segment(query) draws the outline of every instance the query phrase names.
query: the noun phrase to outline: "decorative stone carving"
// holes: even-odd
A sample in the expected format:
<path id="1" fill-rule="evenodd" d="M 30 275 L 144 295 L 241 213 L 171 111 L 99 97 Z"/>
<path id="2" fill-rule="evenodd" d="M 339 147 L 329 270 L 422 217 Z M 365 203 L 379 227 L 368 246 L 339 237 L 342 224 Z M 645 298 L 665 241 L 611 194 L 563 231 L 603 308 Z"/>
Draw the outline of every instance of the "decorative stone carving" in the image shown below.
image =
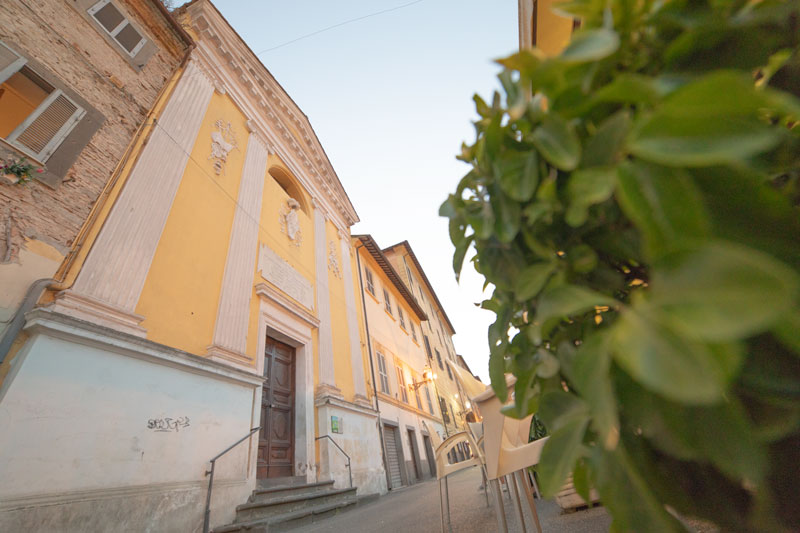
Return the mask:
<path id="1" fill-rule="evenodd" d="M 214 169 L 217 176 L 224 172 L 224 168 L 229 152 L 235 149 L 239 150 L 235 133 L 230 122 L 226 122 L 219 118 L 214 124 L 216 131 L 211 132 L 211 153 L 208 159 L 214 161 Z"/>
<path id="2" fill-rule="evenodd" d="M 333 273 L 336 277 L 340 278 L 342 277 L 339 266 L 339 262 L 337 254 L 336 247 L 334 241 L 330 241 L 329 246 L 328 263 L 328 267 Z"/>
<path id="3" fill-rule="evenodd" d="M 300 204 L 293 198 L 289 198 L 284 206 L 280 209 L 279 218 L 281 226 L 281 230 L 295 246 L 299 247 L 302 242 L 302 233 L 299 222 L 298 212 L 300 208 Z"/>

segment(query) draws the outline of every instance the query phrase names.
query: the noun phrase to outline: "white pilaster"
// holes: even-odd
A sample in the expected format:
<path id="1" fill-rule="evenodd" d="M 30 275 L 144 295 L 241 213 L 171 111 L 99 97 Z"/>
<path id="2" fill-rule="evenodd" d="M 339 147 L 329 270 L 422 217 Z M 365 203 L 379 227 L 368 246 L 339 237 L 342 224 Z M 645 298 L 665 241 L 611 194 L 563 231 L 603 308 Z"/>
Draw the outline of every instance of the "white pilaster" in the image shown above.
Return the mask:
<path id="1" fill-rule="evenodd" d="M 331 320 L 330 296 L 328 278 L 328 254 L 326 242 L 326 218 L 321 206 L 318 201 L 314 201 L 314 229 L 317 307 L 318 317 L 320 321 L 319 330 L 319 382 L 317 395 L 327 395 L 342 396 L 335 384 L 333 342 Z"/>
<path id="2" fill-rule="evenodd" d="M 340 231 L 340 236 L 342 255 L 342 272 L 344 283 L 345 301 L 347 312 L 348 335 L 350 342 L 351 362 L 355 393 L 354 402 L 370 406 L 366 391 L 366 385 L 360 339 L 352 270 L 351 263 L 351 242 L 349 233 Z"/>
<path id="3" fill-rule="evenodd" d="M 253 289 L 253 278 L 258 251 L 258 231 L 261 214 L 263 190 L 266 172 L 268 152 L 267 145 L 254 131 L 249 137 L 238 195 L 238 200 L 232 227 L 212 345 L 208 349 L 208 353 L 214 357 L 241 363 L 253 359 L 245 354 L 247 339 L 250 301 Z"/>
<path id="4" fill-rule="evenodd" d="M 95 322 L 95 314 L 89 301 L 131 316 L 131 320 L 125 320 L 124 327 L 136 329 L 141 318 L 133 314 L 193 146 L 214 89 L 211 82 L 193 60 L 188 65 L 157 122 L 152 133 L 90 252 L 74 285 L 73 291 L 82 297 L 82 302 L 73 302 L 70 308 L 87 307 L 88 313 L 70 312 Z M 70 300 L 70 291 L 62 295 L 63 302 Z M 113 323 L 120 322 L 110 315 L 105 322 Z"/>

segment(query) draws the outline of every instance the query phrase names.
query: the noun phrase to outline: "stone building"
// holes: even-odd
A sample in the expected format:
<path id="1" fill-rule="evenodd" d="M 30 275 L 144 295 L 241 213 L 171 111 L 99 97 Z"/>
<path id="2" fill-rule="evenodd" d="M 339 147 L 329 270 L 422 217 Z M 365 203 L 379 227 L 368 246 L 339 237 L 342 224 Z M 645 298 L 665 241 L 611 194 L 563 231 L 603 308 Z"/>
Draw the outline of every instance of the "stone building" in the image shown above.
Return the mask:
<path id="1" fill-rule="evenodd" d="M 0 29 L 0 159 L 25 157 L 43 169 L 29 185 L 0 184 L 0 243 L 0 384 L 0 531 L 192 531 L 218 526 L 260 512 L 256 502 L 245 503 L 254 490 L 271 482 L 328 483 L 351 499 L 432 475 L 430 430 L 446 436 L 457 430 L 464 405 L 444 359 L 455 359 L 452 325 L 407 241 L 381 251 L 369 236 L 350 237 L 358 216 L 306 116 L 209 0 L 194 0 L 169 15 L 156 0 L 8 0 L 0 6 Z M 385 467 L 387 427 L 392 431 L 400 470 Z M 210 459 L 235 444 L 215 465 L 213 492 L 208 473 Z M 24 108 L 5 99 L 12 97 L 29 102 L 29 111 L 10 114 Z M 439 378 L 428 384 L 422 375 L 426 365 Z"/>
<path id="2" fill-rule="evenodd" d="M 451 370 L 445 363 L 446 358 L 457 363 L 456 351 L 452 340 L 455 330 L 413 250 L 407 240 L 382 250 L 429 318 L 423 323 L 422 342 L 431 368 L 437 373 L 436 388 L 440 410 L 444 424 L 444 437 L 464 429 L 461 415 L 466 410 L 465 399 L 460 396 L 457 384 Z M 467 451 L 460 449 L 462 458 Z"/>
<path id="3" fill-rule="evenodd" d="M 435 476 L 436 472 L 430 431 L 435 431 L 444 437 L 445 431 L 429 359 L 424 348 L 424 329 L 429 317 L 389 259 L 370 235 L 355 235 L 354 241 L 361 277 L 359 300 L 365 309 L 365 327 L 369 341 L 369 351 L 371 355 L 370 378 L 379 413 L 384 457 L 388 488 L 395 489 Z"/>
<path id="4" fill-rule="evenodd" d="M 119 163 L 131 157 L 132 139 L 146 139 L 151 129 L 143 123 L 188 52 L 191 40 L 158 1 L 100 0 L 53 1 L 47 0 L 7 0 L 0 3 L 0 163 L 6 165 L 24 159 L 34 166 L 34 180 L 26 185 L 13 184 L 0 174 L 0 335 L 5 330 L 34 280 L 51 277 L 64 288 L 70 284 L 63 267 L 79 255 L 86 237 L 85 221 L 107 204 L 107 185 L 119 176 Z M 0 365 L 0 377 L 7 371 Z"/>
<path id="5" fill-rule="evenodd" d="M 108 198 L 87 221 L 81 246 L 61 268 L 68 284 L 54 286 L 25 317 L 5 365 L 10 368 L 0 391 L 0 428 L 0 448 L 6 461 L 0 463 L 0 530 L 107 531 L 196 531 L 203 526 L 210 459 L 250 433 L 251 428 L 261 428 L 216 462 L 210 513 L 211 527 L 229 522 L 257 485 L 275 478 L 314 482 L 331 479 L 337 487 L 348 487 L 350 476 L 360 494 L 386 491 L 377 420 L 365 377 L 366 347 L 356 289 L 358 277 L 349 229 L 359 219 L 305 115 L 209 1 L 195 0 L 173 13 L 195 44 L 188 61 L 175 54 L 176 74 L 165 68 L 162 76 L 168 87 L 148 118 L 148 135 L 136 138 L 128 154 L 121 145 L 119 170 L 103 192 Z M 165 53 L 154 29 L 150 42 L 134 46 L 134 62 L 119 63 L 131 73 L 108 70 L 109 89 L 131 83 L 143 50 L 151 54 L 141 73 Z M 139 116 L 135 100 L 119 96 L 105 111 L 118 126 Z M 62 4 L 76 25 L 91 21 L 106 4 L 128 13 L 128 4 L 103 0 L 88 7 L 87 18 L 71 2 Z M 143 35 L 151 35 L 145 19 L 133 18 L 153 7 L 132 1 L 131 16 Z M 84 41 L 75 27 L 59 46 L 80 50 Z M 98 34 L 96 47 L 112 45 L 120 34 L 116 26 L 108 36 Z M 91 83 L 106 87 L 96 71 Z M 351 457 L 349 469 L 337 445 Z M 75 181 L 88 179 L 75 170 Z"/>

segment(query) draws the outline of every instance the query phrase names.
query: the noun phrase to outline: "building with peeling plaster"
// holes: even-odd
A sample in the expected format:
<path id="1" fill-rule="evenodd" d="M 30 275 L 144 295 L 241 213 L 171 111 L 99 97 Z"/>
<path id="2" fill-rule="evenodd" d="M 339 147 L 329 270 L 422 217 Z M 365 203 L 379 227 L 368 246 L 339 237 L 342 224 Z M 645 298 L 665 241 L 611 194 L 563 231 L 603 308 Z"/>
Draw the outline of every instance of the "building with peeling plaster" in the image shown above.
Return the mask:
<path id="1" fill-rule="evenodd" d="M 172 78 L 165 69 L 167 88 L 154 103 L 145 134 L 133 142 L 130 154 L 108 155 L 107 177 L 119 160 L 119 173 L 109 182 L 95 217 L 88 217 L 81 246 L 70 252 L 68 235 L 50 262 L 53 273 L 60 264 L 66 284 L 52 286 L 27 314 L 3 365 L 5 378 L 0 386 L 0 449 L 7 460 L 0 464 L 0 530 L 193 531 L 202 527 L 209 460 L 257 426 L 263 428 L 216 463 L 210 525 L 229 523 L 261 479 L 294 476 L 310 481 L 333 479 L 340 487 L 350 478 L 343 459 L 325 435 L 331 436 L 352 458 L 352 479 L 360 495 L 387 491 L 376 410 L 365 372 L 368 362 L 361 304 L 357 299 L 358 271 L 349 227 L 359 219 L 307 118 L 209 1 L 195 0 L 173 13 L 194 42 L 194 48 Z M 140 47 L 157 59 L 166 46 L 142 29 L 151 40 Z M 92 15 L 97 3 L 76 2 L 80 23 Z M 97 36 L 103 46 L 111 46 L 119 33 Z M 128 3 L 102 0 L 108 4 L 127 14 Z M 130 9 L 137 28 L 147 27 Z"/>

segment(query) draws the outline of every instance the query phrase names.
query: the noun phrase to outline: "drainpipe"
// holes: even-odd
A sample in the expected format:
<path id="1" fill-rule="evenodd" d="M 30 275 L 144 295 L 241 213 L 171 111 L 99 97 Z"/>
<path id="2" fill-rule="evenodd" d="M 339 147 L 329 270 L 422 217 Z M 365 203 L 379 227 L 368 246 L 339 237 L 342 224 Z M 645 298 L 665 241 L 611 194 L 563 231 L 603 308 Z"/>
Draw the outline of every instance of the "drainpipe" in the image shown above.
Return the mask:
<path id="1" fill-rule="evenodd" d="M 43 278 L 35 281 L 30 285 L 22 302 L 13 316 L 9 324 L 0 341 L 0 364 L 3 363 L 15 339 L 25 324 L 25 314 L 32 309 L 47 286 L 56 281 L 51 278 Z"/>
<path id="2" fill-rule="evenodd" d="M 364 318 L 366 334 L 371 376 L 373 388 L 373 394 L 375 401 L 375 408 L 378 414 L 378 425 L 381 448 L 382 456 L 387 483 L 387 487 L 390 487 L 389 469 L 386 454 L 382 420 L 380 413 L 379 402 L 375 377 L 373 358 L 366 306 L 364 291 L 362 270 L 359 249 L 363 247 L 363 242 L 355 248 L 359 275 L 359 282 L 362 304 L 362 309 Z"/>

